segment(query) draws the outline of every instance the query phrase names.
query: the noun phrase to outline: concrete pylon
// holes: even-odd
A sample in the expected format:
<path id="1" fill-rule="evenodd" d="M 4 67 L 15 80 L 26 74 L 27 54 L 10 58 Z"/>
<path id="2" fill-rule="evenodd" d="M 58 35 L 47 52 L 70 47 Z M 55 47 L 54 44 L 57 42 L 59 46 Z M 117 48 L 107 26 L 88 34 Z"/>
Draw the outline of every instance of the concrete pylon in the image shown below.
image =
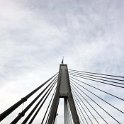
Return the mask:
<path id="1" fill-rule="evenodd" d="M 78 115 L 76 109 L 74 101 L 71 90 L 69 76 L 68 71 L 67 64 L 60 64 L 59 73 L 59 75 L 57 85 L 56 91 L 51 107 L 50 114 L 49 112 L 48 124 L 54 124 L 54 121 L 56 117 L 58 106 L 59 104 L 59 100 L 60 98 L 64 98 L 64 107 L 67 107 L 67 101 L 68 103 L 70 108 L 71 116 L 72 114 L 73 123 L 76 124 L 80 124 Z M 67 117 L 68 117 L 67 112 L 67 108 L 64 108 L 64 124 L 66 124 L 68 123 L 67 120 L 68 122 Z"/>

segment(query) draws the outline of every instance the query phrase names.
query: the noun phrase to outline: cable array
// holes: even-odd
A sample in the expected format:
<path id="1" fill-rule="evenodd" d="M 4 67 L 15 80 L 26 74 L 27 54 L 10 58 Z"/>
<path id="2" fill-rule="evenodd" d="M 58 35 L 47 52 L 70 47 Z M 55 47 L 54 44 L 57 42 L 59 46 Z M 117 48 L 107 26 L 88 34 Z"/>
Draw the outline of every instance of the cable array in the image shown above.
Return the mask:
<path id="1" fill-rule="evenodd" d="M 120 88 L 124 88 L 124 77 L 123 76 L 117 76 L 105 74 L 103 75 L 107 75 L 106 79 L 104 76 L 100 76 L 103 74 L 99 75 L 101 74 L 98 75 L 97 73 L 91 73 L 90 75 L 90 72 L 86 73 L 83 72 L 82 74 L 81 71 L 75 71 L 77 70 L 73 71 L 71 69 L 70 74 L 76 77 L 78 77 L 89 80 L 96 82 L 98 82 L 104 84 L 109 85 Z M 113 76 L 115 78 L 112 78 Z M 119 79 L 116 78 L 118 77 Z M 109 78 L 110 76 L 111 78 Z M 118 81 L 115 81 L 116 80 Z"/>
<path id="2" fill-rule="evenodd" d="M 18 122 L 23 117 L 25 117 L 24 119 L 23 120 L 22 124 L 26 124 L 28 121 L 28 123 L 32 123 L 41 109 L 45 102 L 48 98 L 53 90 L 55 90 L 55 87 L 57 83 L 58 77 L 58 73 L 55 74 L 55 75 L 50 78 L 45 82 L 38 87 L 27 95 L 20 100 L 9 108 L 2 113 L 0 115 L 0 121 L 4 120 L 4 119 L 21 105 L 25 102 L 31 97 L 35 94 L 38 93 L 39 90 L 40 92 L 20 113 L 10 122 L 10 124 L 14 124 Z M 28 116 L 27 114 L 26 118 L 25 115 L 28 111 Z"/>
<path id="3" fill-rule="evenodd" d="M 51 106 L 56 92 L 56 87 L 49 103 L 43 118 L 41 124 L 47 124 L 48 122 L 49 115 L 51 110 Z M 46 121 L 45 119 L 46 117 Z"/>
<path id="4" fill-rule="evenodd" d="M 112 103 L 116 101 L 121 104 L 123 103 L 124 105 L 124 98 L 119 96 L 119 91 L 124 93 L 124 89 L 123 91 L 124 85 L 124 77 L 122 76 L 118 76 L 107 74 L 92 73 L 92 72 L 79 71 L 70 69 L 69 73 L 70 77 L 70 82 L 72 91 L 76 106 L 77 106 L 77 110 L 83 111 L 83 114 L 80 116 L 84 116 L 83 123 L 85 124 L 89 123 L 92 124 L 96 123 L 99 124 L 105 122 L 103 123 L 109 124 L 110 120 L 114 123 L 120 124 L 124 123 L 124 121 L 119 117 L 124 118 L 124 110 L 122 106 L 120 106 L 120 107 Z M 115 94 L 110 92 L 113 92 L 115 89 L 117 92 Z M 111 108 L 110 109 L 109 111 L 107 107 Z M 106 86 L 103 88 L 104 84 Z M 121 88 L 120 89 L 120 90 L 117 89 Z M 108 116 L 109 118 L 109 119 L 107 118 Z M 117 115 L 119 116 L 114 116 Z"/>

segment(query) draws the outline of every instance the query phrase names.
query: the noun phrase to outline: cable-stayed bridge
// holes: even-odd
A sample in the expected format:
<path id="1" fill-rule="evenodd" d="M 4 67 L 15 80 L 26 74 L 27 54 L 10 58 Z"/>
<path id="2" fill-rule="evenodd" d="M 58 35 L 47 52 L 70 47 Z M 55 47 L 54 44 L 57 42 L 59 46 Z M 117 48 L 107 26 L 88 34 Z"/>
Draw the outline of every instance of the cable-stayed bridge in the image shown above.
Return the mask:
<path id="1" fill-rule="evenodd" d="M 28 103 L 22 111 L 9 122 L 11 124 L 15 124 L 19 122 L 22 118 L 21 124 L 30 124 L 35 122 L 36 118 L 40 111 L 43 111 L 44 106 L 49 99 L 49 103 L 45 109 L 45 112 L 42 114 L 41 119 L 41 124 L 55 124 L 56 122 L 57 114 L 60 98 L 64 98 L 64 124 L 124 124 L 124 96 L 123 98 L 124 92 L 124 77 L 122 76 L 117 76 L 109 74 L 103 74 L 83 71 L 79 71 L 71 69 L 68 69 L 67 65 L 62 63 L 63 64 L 60 64 L 59 72 L 54 75 L 35 89 L 20 100 L 6 110 L 0 114 L 0 120 L 1 124 L 5 120 L 20 106 L 27 102 L 30 98 L 38 92 L 39 92 L 33 100 Z M 59 121 L 58 124 L 60 123 Z"/>

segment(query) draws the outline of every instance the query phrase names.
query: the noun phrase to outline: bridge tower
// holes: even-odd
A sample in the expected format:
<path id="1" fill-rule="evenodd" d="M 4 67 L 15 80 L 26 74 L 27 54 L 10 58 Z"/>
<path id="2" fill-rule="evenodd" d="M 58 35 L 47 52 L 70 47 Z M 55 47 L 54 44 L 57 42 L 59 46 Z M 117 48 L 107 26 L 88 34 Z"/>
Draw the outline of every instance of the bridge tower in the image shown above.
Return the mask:
<path id="1" fill-rule="evenodd" d="M 68 103 L 72 117 L 73 121 L 74 124 L 80 124 L 78 115 L 76 109 L 73 97 L 71 90 L 69 77 L 67 64 L 63 64 L 63 61 L 61 65 L 60 63 L 59 73 L 57 85 L 56 91 L 52 104 L 50 114 L 49 112 L 48 124 L 54 124 L 55 118 L 56 120 L 58 106 L 59 104 L 59 100 L 60 98 L 64 98 L 64 124 L 68 124 L 68 110 L 67 103 Z"/>

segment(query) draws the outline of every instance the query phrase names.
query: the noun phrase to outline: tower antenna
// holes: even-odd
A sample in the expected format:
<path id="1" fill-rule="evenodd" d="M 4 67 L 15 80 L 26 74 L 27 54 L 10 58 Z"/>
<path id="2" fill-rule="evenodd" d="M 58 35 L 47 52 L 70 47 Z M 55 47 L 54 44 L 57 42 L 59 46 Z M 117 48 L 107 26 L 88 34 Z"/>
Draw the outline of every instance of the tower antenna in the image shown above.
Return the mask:
<path id="1" fill-rule="evenodd" d="M 64 56 L 63 56 L 61 64 L 65 63 L 64 62 Z"/>

